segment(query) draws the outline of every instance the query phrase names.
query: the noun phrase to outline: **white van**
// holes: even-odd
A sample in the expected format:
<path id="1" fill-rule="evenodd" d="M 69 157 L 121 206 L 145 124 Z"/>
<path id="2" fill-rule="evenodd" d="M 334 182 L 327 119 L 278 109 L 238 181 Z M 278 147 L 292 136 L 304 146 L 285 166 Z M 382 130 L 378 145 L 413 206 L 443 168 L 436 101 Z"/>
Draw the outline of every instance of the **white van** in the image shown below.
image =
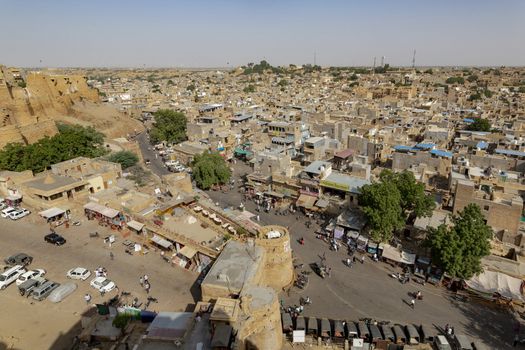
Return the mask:
<path id="1" fill-rule="evenodd" d="M 26 271 L 22 265 L 16 265 L 12 267 L 3 272 L 0 276 L 0 289 L 4 289 L 9 285 L 14 282 L 19 278 L 19 276 L 26 272 Z"/>

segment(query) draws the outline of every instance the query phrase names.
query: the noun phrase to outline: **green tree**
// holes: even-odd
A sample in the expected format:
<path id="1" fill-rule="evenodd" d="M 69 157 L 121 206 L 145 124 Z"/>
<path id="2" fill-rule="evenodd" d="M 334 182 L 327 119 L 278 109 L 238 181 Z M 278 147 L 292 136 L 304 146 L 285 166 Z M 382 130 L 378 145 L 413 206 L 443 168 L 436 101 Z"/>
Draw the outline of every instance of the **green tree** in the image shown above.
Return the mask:
<path id="1" fill-rule="evenodd" d="M 245 93 L 252 93 L 256 91 L 256 89 L 254 85 L 252 84 L 250 84 L 244 88 L 243 91 Z"/>
<path id="2" fill-rule="evenodd" d="M 135 165 L 138 161 L 139 160 L 137 155 L 130 151 L 124 150 L 122 151 L 116 152 L 111 154 L 107 157 L 108 161 L 121 164 L 122 168 L 125 169 Z"/>
<path id="3" fill-rule="evenodd" d="M 150 137 L 153 142 L 158 143 L 156 142 L 166 141 L 172 143 L 178 143 L 186 140 L 186 135 L 187 121 L 186 116 L 182 113 L 167 109 L 161 109 L 153 114 L 155 118 L 155 122 L 150 132 Z"/>
<path id="4" fill-rule="evenodd" d="M 453 226 L 450 228 L 444 225 L 430 231 L 428 238 L 427 243 L 431 248 L 433 262 L 439 265 L 449 274 L 454 277 L 468 279 L 478 273 L 482 272 L 481 258 L 490 253 L 490 240 L 493 234 L 492 229 L 485 223 L 483 215 L 478 205 L 474 204 L 469 204 L 457 215 L 453 217 Z"/>
<path id="5" fill-rule="evenodd" d="M 368 221 L 368 225 L 370 229 L 371 236 L 374 241 L 381 242 L 387 241 L 392 238 L 394 231 L 402 229 L 405 223 L 405 220 L 401 206 L 401 196 L 395 184 L 390 181 L 385 181 L 363 186 L 359 198 L 359 202 Z"/>
<path id="6" fill-rule="evenodd" d="M 474 74 L 470 75 L 467 78 L 468 81 L 470 82 L 474 82 L 478 80 L 478 76 Z"/>
<path id="7" fill-rule="evenodd" d="M 130 321 L 131 320 L 131 316 L 128 314 L 120 313 L 116 315 L 112 322 L 112 325 L 117 328 L 122 329 L 124 329 Z"/>
<path id="8" fill-rule="evenodd" d="M 277 85 L 281 87 L 286 87 L 288 85 L 288 81 L 285 79 L 281 79 L 278 83 Z"/>
<path id="9" fill-rule="evenodd" d="M 429 74 L 432 75 L 433 74 L 433 70 L 430 68 L 424 71 L 425 74 Z"/>
<path id="10" fill-rule="evenodd" d="M 196 89 L 196 88 L 195 84 L 191 84 L 187 86 L 186 89 L 188 91 L 195 91 Z"/>
<path id="11" fill-rule="evenodd" d="M 462 77 L 449 77 L 446 81 L 447 84 L 464 84 L 464 78 Z"/>
<path id="12" fill-rule="evenodd" d="M 192 166 L 193 177 L 195 180 L 198 187 L 205 190 L 210 188 L 215 185 L 220 184 L 224 184 L 228 182 L 231 176 L 231 171 L 223 157 L 216 152 L 212 153 L 205 152 L 205 153 L 195 156 L 191 166 Z"/>
<path id="13" fill-rule="evenodd" d="M 44 137 L 37 142 L 30 145 L 14 144 L 7 144 L 0 152 L 0 169 L 15 171 L 31 170 L 35 172 L 40 172 L 46 169 L 53 164 L 81 156 L 90 158 L 102 156 L 107 152 L 103 145 L 104 135 L 91 127 L 84 127 L 77 125 L 68 125 L 62 124 L 58 126 L 59 133 L 52 137 Z"/>
<path id="14" fill-rule="evenodd" d="M 407 217 L 412 216 L 412 218 L 421 217 L 427 217 L 432 215 L 432 212 L 435 208 L 435 203 L 431 195 L 425 194 L 425 187 L 423 183 L 417 182 L 413 173 L 407 170 L 398 173 L 394 173 L 389 170 L 383 170 L 380 175 L 381 181 L 385 182 L 386 181 L 393 182 L 400 193 L 400 204 L 404 216 Z"/>
<path id="15" fill-rule="evenodd" d="M 468 101 L 474 101 L 481 100 L 481 94 L 478 92 L 472 94 L 468 97 Z"/>
<path id="16" fill-rule="evenodd" d="M 466 129 L 472 131 L 479 131 L 488 132 L 491 130 L 491 126 L 490 122 L 486 119 L 480 118 L 473 118 L 474 122 L 468 125 Z"/>

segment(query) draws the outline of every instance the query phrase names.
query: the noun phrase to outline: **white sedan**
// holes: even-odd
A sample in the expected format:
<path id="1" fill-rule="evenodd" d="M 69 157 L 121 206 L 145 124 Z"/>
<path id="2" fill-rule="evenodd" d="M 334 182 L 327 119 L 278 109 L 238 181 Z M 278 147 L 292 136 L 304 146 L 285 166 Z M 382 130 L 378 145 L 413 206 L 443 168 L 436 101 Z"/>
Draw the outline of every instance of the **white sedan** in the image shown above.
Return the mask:
<path id="1" fill-rule="evenodd" d="M 32 278 L 44 276 L 46 272 L 44 269 L 33 269 L 35 270 L 30 270 L 26 272 L 19 276 L 20 277 L 16 280 L 16 284 L 17 286 Z"/>
<path id="2" fill-rule="evenodd" d="M 91 276 L 91 271 L 85 268 L 81 267 L 77 267 L 73 269 L 72 269 L 67 272 L 67 278 L 74 279 L 82 280 L 83 281 L 87 279 Z"/>
<path id="3" fill-rule="evenodd" d="M 115 283 L 108 279 L 104 277 L 97 277 L 92 280 L 91 279 L 90 285 L 94 288 L 98 290 L 100 292 L 104 292 L 104 293 L 112 291 L 116 286 Z"/>

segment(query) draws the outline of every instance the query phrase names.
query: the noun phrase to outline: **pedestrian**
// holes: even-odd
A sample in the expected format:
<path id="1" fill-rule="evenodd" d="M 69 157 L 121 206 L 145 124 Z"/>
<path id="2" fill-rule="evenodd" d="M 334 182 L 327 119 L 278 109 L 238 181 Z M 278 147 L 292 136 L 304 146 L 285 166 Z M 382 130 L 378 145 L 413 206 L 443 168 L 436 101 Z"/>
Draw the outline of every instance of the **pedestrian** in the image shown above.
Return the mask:
<path id="1" fill-rule="evenodd" d="M 352 262 L 355 263 L 356 263 L 356 258 L 354 255 L 352 258 Z"/>
<path id="2" fill-rule="evenodd" d="M 146 291 L 146 292 L 148 295 L 151 287 L 149 282 L 145 282 L 144 287 Z"/>
<path id="3" fill-rule="evenodd" d="M 144 280 L 142 275 L 139 279 L 139 282 L 141 286 L 143 286 Z"/>
<path id="4" fill-rule="evenodd" d="M 413 299 L 412 298 L 410 304 L 413 309 L 415 308 L 415 300 Z"/>
<path id="5" fill-rule="evenodd" d="M 86 300 L 86 304 L 89 304 L 91 300 L 91 295 L 89 294 L 85 294 L 84 297 L 85 302 Z"/>
<path id="6" fill-rule="evenodd" d="M 518 345 L 519 341 L 519 336 L 517 333 L 514 338 L 513 345 L 513 347 L 516 347 Z"/>
<path id="7" fill-rule="evenodd" d="M 103 297 L 104 297 L 105 293 L 105 291 L 106 290 L 102 289 L 100 291 L 100 296 Z"/>
<path id="8" fill-rule="evenodd" d="M 363 264 L 365 259 L 364 255 L 362 255 L 361 258 L 361 263 Z"/>
<path id="9" fill-rule="evenodd" d="M 145 274 L 144 277 L 144 283 L 148 282 L 149 284 L 149 279 L 147 274 Z"/>
<path id="10" fill-rule="evenodd" d="M 113 252 L 110 252 L 110 259 L 113 260 L 114 260 L 114 256 Z"/>

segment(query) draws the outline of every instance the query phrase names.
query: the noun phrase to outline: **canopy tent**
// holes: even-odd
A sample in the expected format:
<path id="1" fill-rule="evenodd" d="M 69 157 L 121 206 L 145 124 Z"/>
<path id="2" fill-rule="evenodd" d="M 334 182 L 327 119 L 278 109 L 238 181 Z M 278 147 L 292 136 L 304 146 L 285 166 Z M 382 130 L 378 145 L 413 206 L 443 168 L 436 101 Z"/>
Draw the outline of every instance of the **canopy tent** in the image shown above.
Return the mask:
<path id="1" fill-rule="evenodd" d="M 54 207 L 40 212 L 39 213 L 40 216 L 46 219 L 50 219 L 55 217 L 58 216 L 62 215 L 66 213 L 66 211 L 59 208 Z"/>
<path id="2" fill-rule="evenodd" d="M 412 265 L 415 263 L 416 255 L 398 249 L 388 244 L 383 244 L 383 250 L 382 257 L 389 260 L 408 265 Z"/>
<path id="3" fill-rule="evenodd" d="M 167 240 L 158 235 L 154 235 L 154 236 L 150 238 L 151 241 L 164 248 L 167 249 L 171 248 L 173 244 Z"/>
<path id="4" fill-rule="evenodd" d="M 298 207 L 302 207 L 306 209 L 310 209 L 313 208 L 315 201 L 316 203 L 317 198 L 315 197 L 303 194 L 301 194 L 298 199 L 296 203 L 297 208 Z"/>
<path id="5" fill-rule="evenodd" d="M 465 282 L 469 289 L 473 290 L 473 291 L 487 294 L 488 293 L 492 294 L 497 293 L 504 297 L 516 300 L 524 301 L 522 292 L 523 281 L 520 279 L 512 277 L 503 273 L 487 270 L 480 274 L 471 278 Z"/>
<path id="6" fill-rule="evenodd" d="M 104 216 L 109 218 L 113 218 L 119 215 L 119 211 L 116 210 L 108 207 L 103 206 L 99 204 L 92 202 L 91 202 L 84 205 L 84 209 L 92 211 L 100 214 Z"/>
<path id="7" fill-rule="evenodd" d="M 194 257 L 197 252 L 196 250 L 188 246 L 184 246 L 184 247 L 180 249 L 179 253 L 189 259 L 191 259 Z"/>
<path id="8" fill-rule="evenodd" d="M 134 220 L 130 220 L 132 221 L 126 222 L 127 226 L 137 231 L 141 231 L 143 229 L 144 225 L 144 224 L 141 223 Z"/>

